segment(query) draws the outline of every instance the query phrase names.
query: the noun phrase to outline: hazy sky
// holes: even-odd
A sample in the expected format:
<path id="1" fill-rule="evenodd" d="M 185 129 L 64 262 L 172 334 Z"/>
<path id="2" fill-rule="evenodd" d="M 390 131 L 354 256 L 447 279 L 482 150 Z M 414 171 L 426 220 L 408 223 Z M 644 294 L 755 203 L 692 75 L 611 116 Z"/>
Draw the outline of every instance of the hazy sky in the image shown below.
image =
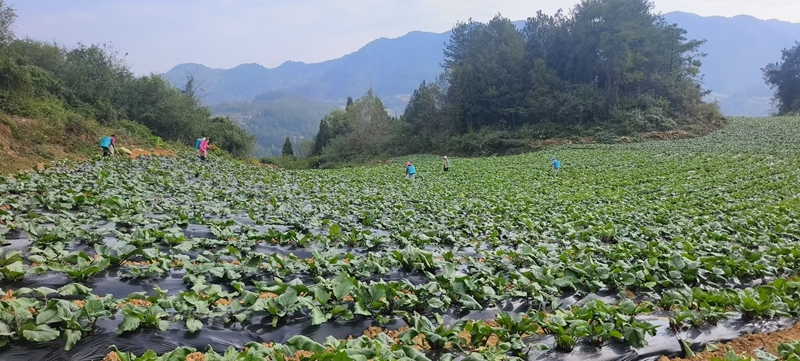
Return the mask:
<path id="1" fill-rule="evenodd" d="M 287 60 L 316 62 L 337 58 L 357 50 L 370 41 L 380 37 L 395 38 L 414 30 L 441 32 L 449 30 L 456 21 L 472 18 L 484 22 L 498 13 L 513 20 L 521 20 L 533 15 L 540 9 L 550 14 L 559 8 L 571 8 L 578 0 L 348 0 L 343 2 L 327 0 L 4 0 L 18 10 L 16 32 L 19 37 L 29 36 L 41 40 L 55 40 L 63 44 L 111 42 L 120 53 L 125 54 L 137 73 L 164 72 L 180 63 L 194 62 L 217 68 L 230 68 L 242 63 L 258 63 L 272 68 Z M 730 16 L 746 14 L 763 19 L 776 19 L 800 23 L 800 0 L 655 0 L 657 10 L 662 12 L 683 11 L 707 16 L 714 15 Z"/>

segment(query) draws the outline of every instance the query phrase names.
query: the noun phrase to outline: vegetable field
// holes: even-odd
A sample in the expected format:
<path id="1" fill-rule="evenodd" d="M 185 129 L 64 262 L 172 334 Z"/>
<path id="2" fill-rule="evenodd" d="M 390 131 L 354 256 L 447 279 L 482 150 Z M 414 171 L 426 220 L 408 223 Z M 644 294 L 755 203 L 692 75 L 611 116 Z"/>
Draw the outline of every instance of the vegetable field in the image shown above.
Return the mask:
<path id="1" fill-rule="evenodd" d="M 415 183 L 404 178 L 403 158 L 393 165 L 322 171 L 282 171 L 214 159 L 201 164 L 191 155 L 164 158 L 106 159 L 92 163 L 66 164 L 0 179 L 0 359 L 9 360 L 338 360 L 656 359 L 659 355 L 682 356 L 744 333 L 785 327 L 800 315 L 800 180 L 800 118 L 732 119 L 726 129 L 700 139 L 627 144 L 570 146 L 519 156 L 453 160 L 450 172 L 441 172 L 441 157 L 412 157 L 419 175 Z M 558 176 L 549 171 L 552 154 L 564 165 Z"/>

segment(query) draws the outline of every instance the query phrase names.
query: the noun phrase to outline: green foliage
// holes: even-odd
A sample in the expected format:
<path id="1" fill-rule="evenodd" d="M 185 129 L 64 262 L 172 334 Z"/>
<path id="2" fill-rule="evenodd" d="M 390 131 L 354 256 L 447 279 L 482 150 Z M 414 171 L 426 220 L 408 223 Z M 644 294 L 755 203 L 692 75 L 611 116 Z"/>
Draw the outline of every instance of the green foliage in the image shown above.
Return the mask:
<path id="1" fill-rule="evenodd" d="M 445 51 L 445 79 L 448 86 L 442 91 L 449 111 L 439 114 L 451 116 L 451 130 L 464 133 L 483 128 L 514 129 L 524 124 L 600 125 L 618 133 L 673 129 L 680 125 L 709 122 L 714 114 L 706 114 L 697 110 L 703 94 L 699 89 L 698 70 L 700 65 L 698 48 L 704 42 L 685 39 L 686 31 L 666 22 L 661 16 L 653 13 L 652 3 L 646 0 L 605 0 L 601 1 L 585 1 L 575 6 L 569 16 L 559 12 L 552 16 L 539 13 L 527 21 L 522 31 L 517 31 L 509 20 L 498 16 L 486 24 L 471 21 L 457 24 Z M 431 110 L 426 116 L 433 119 L 437 113 Z M 415 115 L 406 120 L 420 123 Z M 410 110 L 415 110 L 416 104 L 409 104 Z"/>
<path id="2" fill-rule="evenodd" d="M 0 46 L 4 45 L 11 41 L 14 37 L 13 29 L 12 28 L 14 23 L 17 16 L 14 9 L 4 0 L 0 0 Z"/>
<path id="3" fill-rule="evenodd" d="M 704 104 L 699 73 L 702 41 L 686 39 L 687 32 L 655 13 L 650 0 L 586 0 L 575 6 L 569 15 L 559 12 L 552 16 L 540 12 L 528 19 L 521 31 L 509 20 L 498 15 L 486 24 L 470 20 L 456 24 L 444 51 L 444 72 L 436 83 L 424 82 L 414 91 L 400 121 L 365 121 L 365 111 L 356 109 L 367 104 L 378 104 L 371 92 L 341 113 L 330 113 L 321 123 L 313 153 L 334 161 L 345 162 L 359 157 L 370 158 L 427 152 L 471 155 L 526 151 L 531 142 L 555 135 L 567 138 L 597 136 L 602 140 L 644 132 L 673 130 L 678 128 L 704 130 L 721 118 L 716 104 Z M 347 129 L 342 134 L 333 129 L 333 119 L 342 119 Z M 371 136 L 364 138 L 366 128 Z"/>
<path id="4" fill-rule="evenodd" d="M 344 110 L 336 109 L 332 111 L 321 120 L 319 130 L 312 148 L 312 155 L 321 155 L 324 163 L 335 164 L 364 162 L 397 153 L 396 147 L 402 126 L 397 119 L 391 118 L 386 111 L 380 98 L 370 89 L 365 95 L 355 101 Z"/>
<path id="5" fill-rule="evenodd" d="M 770 63 L 763 69 L 764 79 L 768 85 L 775 90 L 773 101 L 777 107 L 779 116 L 795 112 L 800 112 L 800 42 L 796 42 L 793 48 L 782 50 L 782 62 Z"/>
<path id="6" fill-rule="evenodd" d="M 317 131 L 320 119 L 334 107 L 333 103 L 318 100 L 280 92 L 270 92 L 259 95 L 250 102 L 234 102 L 218 104 L 211 108 L 213 114 L 226 116 L 253 135 L 258 143 L 253 152 L 254 156 L 280 156 L 285 136 L 289 136 L 296 146 L 304 140 L 312 140 Z M 302 154 L 303 157 L 310 154 Z"/>
<path id="7" fill-rule="evenodd" d="M 127 62 L 107 44 L 91 45 L 78 44 L 74 49 L 28 39 L 0 39 L 0 96 L 0 111 L 41 121 L 65 123 L 65 127 L 74 134 L 90 137 L 93 126 L 85 122 L 95 120 L 106 126 L 121 126 L 150 144 L 161 143 L 152 134 L 165 139 L 191 144 L 201 135 L 210 136 L 223 149 L 237 156 L 248 156 L 255 143 L 254 138 L 226 119 L 211 118 L 209 110 L 199 104 L 193 93 L 186 93 L 172 86 L 157 76 L 134 77 Z M 12 10 L 0 3 L 0 29 L 14 19 Z M 128 121 L 144 125 L 149 131 L 132 126 Z M 0 31 L 1 38 L 11 33 Z M 189 79 L 190 87 L 194 79 Z"/>
<path id="8" fill-rule="evenodd" d="M 294 152 L 291 141 L 290 141 L 289 137 L 286 137 L 285 142 L 284 141 L 282 152 L 282 156 L 287 157 L 294 157 Z"/>
<path id="9" fill-rule="evenodd" d="M 648 143 L 559 147 L 554 150 L 566 166 L 558 178 L 549 173 L 551 151 L 506 157 L 462 159 L 449 173 L 440 172 L 440 156 L 412 157 L 422 175 L 414 185 L 402 178 L 403 164 L 324 171 L 288 171 L 252 166 L 216 157 L 200 165 L 191 157 L 145 157 L 134 160 L 107 158 L 94 163 L 65 164 L 0 179 L 0 236 L 23 230 L 31 246 L 27 250 L 2 252 L 0 267 L 10 266 L 8 280 L 25 282 L 31 274 L 65 275 L 81 282 L 57 288 L 30 286 L 0 293 L 0 345 L 61 340 L 66 348 L 79 347 L 82 340 L 93 337 L 96 322 L 114 317 L 124 337 L 138 337 L 140 328 L 204 333 L 208 328 L 234 330 L 259 324 L 282 327 L 308 321 L 322 330 L 351 321 L 385 324 L 403 316 L 410 328 L 401 331 L 370 328 L 365 336 L 319 343 L 304 336 L 294 336 L 282 344 L 247 344 L 248 351 L 226 351 L 228 360 L 291 356 L 302 350 L 315 359 L 392 360 L 454 354 L 474 360 L 519 356 L 535 346 L 533 340 L 554 339 L 555 350 L 568 351 L 577 346 L 623 342 L 636 349 L 644 346 L 656 330 L 652 313 L 668 310 L 675 333 L 736 317 L 749 321 L 800 317 L 798 189 L 800 143 L 796 132 L 799 116 L 764 119 L 732 119 L 730 127 L 704 138 Z M 89 287 L 103 271 L 142 278 L 170 272 L 184 281 L 169 291 L 153 286 L 125 296 L 99 296 Z M 615 292 L 623 294 L 611 304 L 590 296 L 570 306 L 563 306 L 564 294 L 583 299 L 584 295 Z M 468 309 L 496 312 L 494 320 L 462 320 Z M 531 311 L 509 313 L 498 311 L 519 299 L 526 299 Z M 185 182 L 204 168 L 203 181 L 231 187 L 197 187 Z M 146 356 L 183 359 L 192 350 L 181 348 L 161 356 Z M 644 295 L 662 308 L 645 301 L 632 301 Z M 797 345 L 787 345 L 781 352 L 793 353 Z M 207 234 L 190 234 L 203 227 Z"/>

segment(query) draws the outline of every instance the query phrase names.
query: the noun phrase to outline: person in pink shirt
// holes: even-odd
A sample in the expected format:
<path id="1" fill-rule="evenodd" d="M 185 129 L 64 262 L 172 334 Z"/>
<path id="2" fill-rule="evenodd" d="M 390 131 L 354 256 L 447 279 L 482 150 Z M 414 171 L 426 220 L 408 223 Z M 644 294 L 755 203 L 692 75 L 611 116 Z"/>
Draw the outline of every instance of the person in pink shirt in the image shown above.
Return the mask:
<path id="1" fill-rule="evenodd" d="M 209 143 L 210 139 L 208 137 L 204 137 L 200 144 L 199 148 L 200 158 L 201 161 L 205 161 L 207 156 L 207 152 L 209 147 Z"/>

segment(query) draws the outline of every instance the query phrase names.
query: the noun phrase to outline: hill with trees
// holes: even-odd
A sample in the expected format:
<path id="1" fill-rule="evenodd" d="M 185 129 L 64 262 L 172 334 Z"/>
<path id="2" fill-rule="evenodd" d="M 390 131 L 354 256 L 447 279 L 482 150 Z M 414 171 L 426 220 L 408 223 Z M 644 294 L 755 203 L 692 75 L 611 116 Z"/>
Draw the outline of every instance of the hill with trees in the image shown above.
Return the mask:
<path id="1" fill-rule="evenodd" d="M 0 121 L 0 133 L 3 139 L 4 157 L 36 157 L 41 160 L 53 159 L 57 152 L 96 151 L 99 137 L 117 132 L 122 143 L 133 141 L 159 143 L 161 139 L 193 145 L 196 138 L 205 135 L 211 137 L 213 143 L 235 155 L 247 157 L 255 143 L 254 138 L 225 118 L 212 118 L 210 112 L 195 95 L 193 80 L 189 79 L 184 89 L 175 88 L 157 75 L 136 76 L 131 72 L 128 64 L 111 48 L 103 44 L 93 45 L 80 44 L 71 48 L 30 39 L 17 39 L 11 31 L 16 15 L 12 7 L 0 0 Z"/>
<path id="2" fill-rule="evenodd" d="M 252 101 L 255 96 L 270 91 L 292 92 L 307 98 L 342 103 L 347 96 L 358 96 L 371 87 L 381 98 L 391 114 L 401 114 L 412 92 L 423 81 L 434 82 L 441 71 L 440 65 L 444 59 L 442 51 L 451 33 L 412 32 L 400 38 L 375 40 L 358 51 L 334 60 L 313 64 L 298 62 L 287 62 L 276 68 L 269 69 L 257 64 L 244 64 L 232 69 L 211 69 L 199 64 L 181 64 L 162 76 L 173 84 L 182 87 L 190 73 L 203 80 L 203 102 L 210 105 L 233 101 Z M 732 115 L 765 116 L 772 111 L 770 90 L 763 82 L 760 70 L 766 63 L 779 61 L 782 49 L 791 47 L 800 36 L 800 25 L 774 20 L 760 20 L 749 16 L 723 17 L 703 17 L 687 13 L 676 12 L 665 14 L 665 20 L 687 30 L 687 37 L 707 40 L 698 50 L 706 55 L 702 71 L 704 88 L 711 90 L 707 100 L 719 100 L 723 114 Z M 525 21 L 516 21 L 515 25 L 522 27 Z"/>
<path id="3" fill-rule="evenodd" d="M 528 150 L 534 140 L 589 137 L 602 140 L 648 132 L 681 130 L 699 135 L 720 125 L 721 115 L 716 104 L 705 103 L 700 74 L 702 54 L 699 50 L 704 41 L 689 38 L 686 31 L 653 12 L 652 2 L 645 0 L 584 0 L 569 11 L 549 15 L 539 12 L 527 20 L 521 30 L 510 20 L 499 15 L 487 23 L 469 21 L 456 23 L 444 51 L 443 73 L 435 83 L 424 82 L 413 93 L 403 115 L 398 118 L 389 116 L 379 97 L 371 90 L 341 110 L 334 110 L 322 119 L 315 139 L 310 166 L 324 166 L 398 155 L 425 153 L 472 155 L 502 154 Z"/>

